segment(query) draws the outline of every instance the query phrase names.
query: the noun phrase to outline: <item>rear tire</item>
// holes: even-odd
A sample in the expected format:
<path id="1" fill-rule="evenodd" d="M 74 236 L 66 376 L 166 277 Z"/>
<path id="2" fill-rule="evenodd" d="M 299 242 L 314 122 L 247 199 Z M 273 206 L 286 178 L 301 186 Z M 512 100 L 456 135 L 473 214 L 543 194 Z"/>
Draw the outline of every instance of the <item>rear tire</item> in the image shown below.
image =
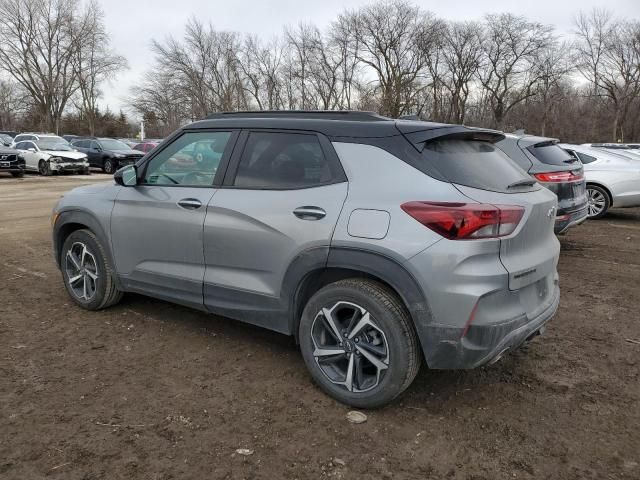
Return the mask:
<path id="1" fill-rule="evenodd" d="M 598 185 L 587 185 L 588 207 L 588 219 L 600 219 L 606 215 L 611 205 L 611 201 L 608 192 Z"/>
<path id="2" fill-rule="evenodd" d="M 383 285 L 374 281 L 361 279 L 348 279 L 329 284 L 315 293 L 304 308 L 299 328 L 299 337 L 303 358 L 315 382 L 328 394 L 340 402 L 359 408 L 378 408 L 390 402 L 399 395 L 411 384 L 418 372 L 421 362 L 420 348 L 409 314 L 396 294 Z"/>
<path id="3" fill-rule="evenodd" d="M 105 159 L 103 165 L 103 169 L 104 173 L 111 174 L 113 174 L 115 170 L 114 162 L 110 159 Z"/>
<path id="4" fill-rule="evenodd" d="M 60 261 L 61 269 L 65 286 L 70 296 L 75 303 L 88 310 L 100 310 L 114 305 L 120 301 L 123 294 L 116 286 L 115 279 L 115 272 L 110 264 L 104 248 L 96 236 L 89 230 L 83 229 L 72 232 L 64 241 Z"/>

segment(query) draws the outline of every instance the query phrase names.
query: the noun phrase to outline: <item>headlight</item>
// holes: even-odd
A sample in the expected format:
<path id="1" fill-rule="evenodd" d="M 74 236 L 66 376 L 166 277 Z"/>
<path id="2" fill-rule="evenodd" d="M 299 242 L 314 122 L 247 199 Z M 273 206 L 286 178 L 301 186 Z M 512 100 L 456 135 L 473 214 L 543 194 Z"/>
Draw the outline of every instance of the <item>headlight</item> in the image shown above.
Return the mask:
<path id="1" fill-rule="evenodd" d="M 121 154 L 115 154 L 114 157 L 119 159 L 124 158 L 125 158 L 125 155 Z"/>
<path id="2" fill-rule="evenodd" d="M 64 160 L 62 158 L 58 157 L 51 157 L 49 160 L 52 162 L 56 163 L 60 163 Z"/>

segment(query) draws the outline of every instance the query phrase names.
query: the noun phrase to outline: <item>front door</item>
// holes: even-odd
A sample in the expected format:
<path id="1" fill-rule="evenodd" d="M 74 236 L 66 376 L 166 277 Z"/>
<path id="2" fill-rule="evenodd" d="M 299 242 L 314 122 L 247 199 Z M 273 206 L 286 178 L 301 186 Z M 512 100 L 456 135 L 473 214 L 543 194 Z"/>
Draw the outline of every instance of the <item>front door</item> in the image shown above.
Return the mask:
<path id="1" fill-rule="evenodd" d="M 204 227 L 206 268 L 204 286 L 204 300 L 208 310 L 286 333 L 288 327 L 286 315 L 291 293 L 282 287 L 287 271 L 298 261 L 321 266 L 325 264 L 332 235 L 347 194 L 346 177 L 328 140 L 315 134 L 262 131 L 248 132 L 243 151 L 234 154 L 224 186 L 210 201 Z"/>
<path id="2" fill-rule="evenodd" d="M 228 131 L 200 131 L 185 133 L 169 144 L 152 157 L 141 170 L 140 184 L 134 187 L 122 187 L 118 193 L 113 211 L 111 229 L 115 262 L 125 289 L 142 293 L 198 308 L 203 308 L 202 288 L 204 273 L 203 228 L 207 207 L 217 190 L 213 185 L 219 165 L 232 146 L 235 133 Z"/>

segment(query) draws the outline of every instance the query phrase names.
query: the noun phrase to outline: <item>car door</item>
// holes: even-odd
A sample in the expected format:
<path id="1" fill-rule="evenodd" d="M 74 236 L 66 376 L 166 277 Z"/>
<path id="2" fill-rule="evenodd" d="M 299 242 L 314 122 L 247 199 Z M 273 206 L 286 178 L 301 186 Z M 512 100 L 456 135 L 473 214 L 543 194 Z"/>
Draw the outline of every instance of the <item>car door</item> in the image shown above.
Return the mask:
<path id="1" fill-rule="evenodd" d="M 20 152 L 25 161 L 25 167 L 29 170 L 34 171 L 38 171 L 38 165 L 40 157 L 37 146 L 31 141 L 24 141 L 19 143 L 16 147 Z"/>
<path id="2" fill-rule="evenodd" d="M 313 133 L 269 131 L 244 132 L 239 142 L 244 147 L 236 149 L 222 187 L 209 203 L 204 228 L 204 253 L 206 265 L 204 284 L 204 305 L 211 311 L 279 331 L 288 331 L 286 312 L 289 304 L 288 291 L 282 286 L 287 272 L 299 262 L 325 265 L 331 238 L 347 193 L 346 177 L 333 148 L 327 138 Z"/>
<path id="3" fill-rule="evenodd" d="M 96 167 L 102 168 L 103 166 L 104 160 L 102 152 L 102 149 L 97 141 L 93 140 L 88 141 L 88 147 L 86 151 L 89 161 L 90 165 Z"/>
<path id="4" fill-rule="evenodd" d="M 152 156 L 139 170 L 139 184 L 131 187 L 122 187 L 117 195 L 111 219 L 111 232 L 116 268 L 126 290 L 142 293 L 198 308 L 203 308 L 202 286 L 205 268 L 203 250 L 203 226 L 208 204 L 216 192 L 214 183 L 219 167 L 229 154 L 238 132 L 230 131 L 196 131 L 186 132 Z M 202 156 L 199 160 L 188 152 L 200 151 Z"/>

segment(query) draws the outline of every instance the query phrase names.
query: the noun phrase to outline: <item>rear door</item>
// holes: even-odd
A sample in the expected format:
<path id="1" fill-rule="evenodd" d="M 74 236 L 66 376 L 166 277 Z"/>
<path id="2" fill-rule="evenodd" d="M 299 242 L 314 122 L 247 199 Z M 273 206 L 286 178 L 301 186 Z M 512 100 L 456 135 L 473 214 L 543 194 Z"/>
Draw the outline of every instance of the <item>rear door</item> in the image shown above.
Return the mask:
<path id="1" fill-rule="evenodd" d="M 203 227 L 208 204 L 217 191 L 213 181 L 219 173 L 219 166 L 225 162 L 233 147 L 238 132 L 233 131 L 199 131 L 184 133 L 152 157 L 143 168 L 141 183 L 134 187 L 121 187 L 116 199 L 112 215 L 111 230 L 113 248 L 117 270 L 126 288 L 132 290 L 198 308 L 203 308 L 202 287 L 205 267 L 203 249 Z M 197 152 L 201 155 L 197 159 L 193 152 Z"/>
<path id="2" fill-rule="evenodd" d="M 224 185 L 209 203 L 204 229 L 206 267 L 204 285 L 204 302 L 210 310 L 234 317 L 234 312 L 253 310 L 254 314 L 241 315 L 240 319 L 276 330 L 286 331 L 286 317 L 282 314 L 289 299 L 281 298 L 282 286 L 286 271 L 298 259 L 326 262 L 330 241 L 347 193 L 346 177 L 333 148 L 325 137 L 309 132 L 247 131 L 241 136 L 242 148 L 237 148 L 226 176 Z"/>

